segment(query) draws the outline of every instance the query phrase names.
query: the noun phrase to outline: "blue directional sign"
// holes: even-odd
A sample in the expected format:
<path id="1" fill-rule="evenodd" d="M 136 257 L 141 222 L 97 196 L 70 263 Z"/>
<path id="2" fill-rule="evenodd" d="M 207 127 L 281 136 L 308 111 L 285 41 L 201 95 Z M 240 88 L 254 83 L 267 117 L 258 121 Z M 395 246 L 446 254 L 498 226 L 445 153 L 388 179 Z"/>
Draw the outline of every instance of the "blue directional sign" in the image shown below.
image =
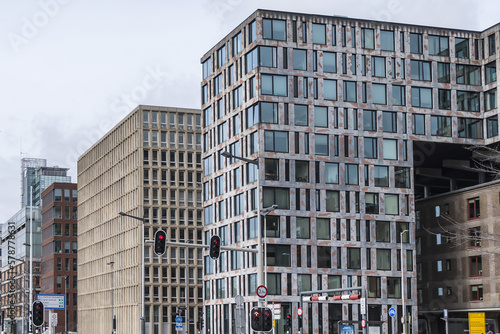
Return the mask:
<path id="1" fill-rule="evenodd" d="M 180 323 L 178 324 L 182 323 L 182 317 L 180 316 L 176 316 L 175 321 L 176 319 L 176 323 Z"/>
<path id="2" fill-rule="evenodd" d="M 388 312 L 391 317 L 394 317 L 396 315 L 396 311 L 395 308 L 391 307 L 389 310 L 389 312 Z"/>

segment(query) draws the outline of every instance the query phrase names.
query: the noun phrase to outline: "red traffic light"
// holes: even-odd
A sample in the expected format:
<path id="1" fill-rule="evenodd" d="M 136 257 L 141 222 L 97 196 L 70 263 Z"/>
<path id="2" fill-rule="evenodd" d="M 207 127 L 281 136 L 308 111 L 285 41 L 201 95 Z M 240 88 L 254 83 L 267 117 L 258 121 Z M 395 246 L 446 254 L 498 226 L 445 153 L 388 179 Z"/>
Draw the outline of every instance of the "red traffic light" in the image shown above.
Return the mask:
<path id="1" fill-rule="evenodd" d="M 154 239 L 154 252 L 157 256 L 161 256 L 165 253 L 166 249 L 166 232 L 162 230 L 158 230 L 155 232 Z"/>

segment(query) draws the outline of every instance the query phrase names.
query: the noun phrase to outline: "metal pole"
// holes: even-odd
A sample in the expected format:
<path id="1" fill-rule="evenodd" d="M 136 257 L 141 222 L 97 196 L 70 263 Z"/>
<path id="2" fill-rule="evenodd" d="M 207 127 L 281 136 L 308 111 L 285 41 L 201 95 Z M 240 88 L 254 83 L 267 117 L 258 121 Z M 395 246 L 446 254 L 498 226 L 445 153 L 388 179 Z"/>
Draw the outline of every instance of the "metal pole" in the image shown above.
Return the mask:
<path id="1" fill-rule="evenodd" d="M 400 233 L 400 237 L 401 267 L 401 285 L 402 311 L 403 315 L 402 316 L 404 320 L 403 324 L 403 334 L 406 334 L 406 310 L 404 292 L 404 269 L 403 258 L 404 260 L 403 253 L 403 235 L 405 232 L 409 232 L 409 230 L 405 230 Z"/>
<path id="2" fill-rule="evenodd" d="M 145 280 L 145 259 L 144 231 L 144 220 L 142 220 L 142 224 L 138 224 L 141 229 L 141 244 L 142 252 L 141 250 L 142 257 L 141 262 L 142 260 L 142 266 L 141 293 L 141 334 L 145 334 Z"/>
<path id="3" fill-rule="evenodd" d="M 115 329 L 114 326 L 114 261 L 110 261 L 110 262 L 106 264 L 111 266 L 111 307 L 112 323 L 111 321 L 112 327 L 111 325 L 112 330 L 111 333 L 114 334 Z"/>
<path id="4" fill-rule="evenodd" d="M 263 255 L 262 242 L 261 207 L 260 184 L 260 175 L 259 160 L 257 160 L 257 189 L 256 187 L 257 195 L 257 202 L 258 224 L 258 238 L 257 243 L 258 241 L 257 249 L 258 251 L 256 264 L 257 266 L 257 286 L 263 285 L 264 281 L 263 272 Z M 263 307 L 264 303 L 259 299 L 258 305 Z"/>
<path id="5" fill-rule="evenodd" d="M 29 284 L 29 307 L 30 311 L 29 318 L 28 332 L 32 334 L 32 316 L 33 294 L 33 188 L 34 187 L 30 186 L 30 258 L 29 265 L 30 263 L 29 274 L 30 279 Z"/>
<path id="6" fill-rule="evenodd" d="M 67 280 L 68 276 L 66 274 L 64 277 L 65 299 L 64 311 L 65 321 L 65 334 L 67 334 L 68 329 L 67 322 L 67 306 L 68 302 L 67 297 Z"/>

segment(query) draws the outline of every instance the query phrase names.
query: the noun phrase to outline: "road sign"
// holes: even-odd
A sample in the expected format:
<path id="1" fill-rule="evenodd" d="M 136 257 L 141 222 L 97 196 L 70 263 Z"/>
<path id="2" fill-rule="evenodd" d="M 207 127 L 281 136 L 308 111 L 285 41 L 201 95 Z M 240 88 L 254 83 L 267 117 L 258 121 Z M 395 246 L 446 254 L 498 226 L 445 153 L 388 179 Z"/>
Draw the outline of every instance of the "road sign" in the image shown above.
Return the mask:
<path id="1" fill-rule="evenodd" d="M 480 334 L 484 333 L 485 329 L 485 313 L 483 312 L 470 312 L 468 313 L 469 323 L 469 333 L 472 334 Z"/>
<path id="2" fill-rule="evenodd" d="M 405 322 L 405 318 L 403 315 L 401 318 L 401 323 L 404 324 Z"/>
<path id="3" fill-rule="evenodd" d="M 50 324 L 48 324 L 52 327 L 56 327 L 58 323 L 58 317 L 57 313 L 51 313 L 50 316 L 49 321 L 50 319 Z"/>
<path id="4" fill-rule="evenodd" d="M 361 308 L 360 313 L 363 315 L 367 314 L 366 313 L 366 298 L 361 298 L 360 301 L 360 310 Z"/>
<path id="5" fill-rule="evenodd" d="M 303 312 L 304 311 L 300 308 L 297 309 L 297 314 L 298 316 L 302 316 Z"/>
<path id="6" fill-rule="evenodd" d="M 183 325 L 181 324 L 176 324 L 176 329 L 175 327 L 176 331 L 182 331 L 183 329 Z"/>
<path id="7" fill-rule="evenodd" d="M 49 294 L 37 294 L 37 300 L 40 300 L 43 304 L 45 309 L 65 309 L 65 296 L 63 295 Z"/>
<path id="8" fill-rule="evenodd" d="M 267 295 L 268 291 L 266 287 L 263 285 L 259 285 L 261 286 L 258 286 L 256 291 L 258 296 L 261 298 L 265 298 Z"/>
<path id="9" fill-rule="evenodd" d="M 362 318 L 361 323 L 362 328 L 365 328 L 366 326 L 366 321 L 367 320 L 363 319 Z"/>
<path id="10" fill-rule="evenodd" d="M 396 315 L 396 311 L 395 308 L 391 307 L 389 310 L 389 316 L 394 317 Z"/>
<path id="11" fill-rule="evenodd" d="M 354 334 L 354 326 L 350 325 L 342 325 L 341 328 L 341 334 Z"/>
<path id="12" fill-rule="evenodd" d="M 180 316 L 176 316 L 175 320 L 177 321 L 175 322 L 179 324 L 182 323 L 182 317 Z"/>

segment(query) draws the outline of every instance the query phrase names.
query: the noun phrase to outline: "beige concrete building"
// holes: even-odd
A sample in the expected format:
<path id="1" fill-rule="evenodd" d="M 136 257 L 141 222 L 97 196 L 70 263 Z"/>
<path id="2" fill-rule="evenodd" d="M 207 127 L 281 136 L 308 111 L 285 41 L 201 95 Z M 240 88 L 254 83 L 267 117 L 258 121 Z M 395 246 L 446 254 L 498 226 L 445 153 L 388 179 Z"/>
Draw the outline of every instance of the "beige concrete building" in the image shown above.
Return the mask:
<path id="1" fill-rule="evenodd" d="M 78 165 L 78 307 L 79 333 L 112 333 L 112 317 L 116 318 L 116 333 L 141 333 L 142 302 L 141 275 L 142 261 L 141 220 L 119 215 L 120 211 L 144 220 L 144 235 L 146 240 L 152 239 L 156 230 L 164 229 L 170 242 L 202 243 L 201 154 L 201 117 L 200 110 L 151 106 L 139 106 L 79 158 Z M 175 333 L 175 316 L 178 309 L 187 307 L 189 319 L 193 320 L 190 327 L 192 333 L 202 305 L 202 249 L 168 246 L 163 258 L 154 255 L 151 243 L 145 242 L 145 263 L 144 316 L 146 333 Z M 181 314 L 185 322 L 186 316 L 184 309 Z"/>
<path id="2" fill-rule="evenodd" d="M 499 206 L 500 180 L 487 183 L 423 199 L 416 202 L 416 225 L 417 231 L 416 246 L 419 313 L 419 333 L 445 333 L 443 317 L 444 308 L 448 310 L 449 333 L 461 333 L 468 328 L 468 312 L 485 312 L 488 325 L 492 326 L 493 332 L 498 332 L 500 316 L 500 266 L 498 262 L 500 237 Z"/>

